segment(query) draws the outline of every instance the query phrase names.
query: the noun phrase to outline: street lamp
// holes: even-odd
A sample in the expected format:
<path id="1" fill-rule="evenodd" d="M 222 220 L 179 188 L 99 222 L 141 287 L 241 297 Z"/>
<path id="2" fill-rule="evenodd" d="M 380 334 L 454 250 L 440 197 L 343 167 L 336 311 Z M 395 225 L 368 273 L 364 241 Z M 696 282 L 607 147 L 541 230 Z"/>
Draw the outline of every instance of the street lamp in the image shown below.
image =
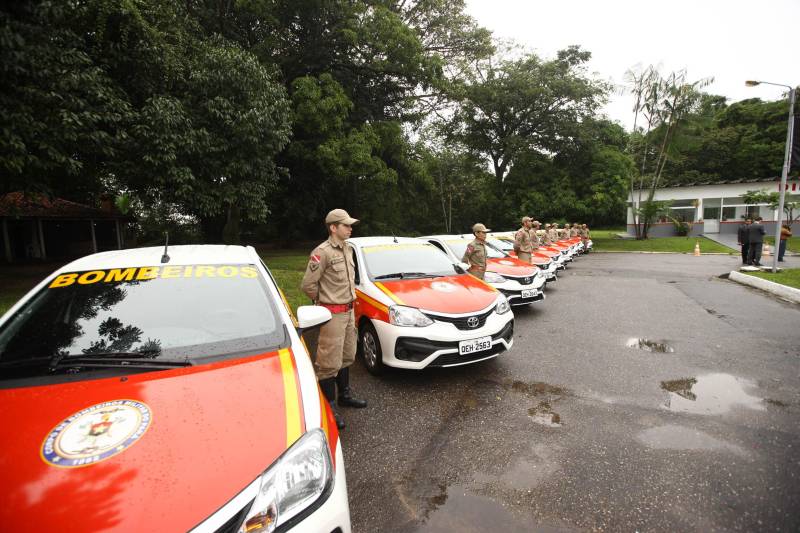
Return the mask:
<path id="1" fill-rule="evenodd" d="M 777 272 L 778 251 L 780 244 L 780 238 L 784 208 L 785 194 L 788 173 L 790 165 L 791 153 L 793 138 L 794 114 L 794 107 L 796 96 L 796 88 L 788 85 L 774 83 L 761 81 L 747 80 L 744 84 L 749 87 L 759 86 L 760 84 L 773 85 L 789 89 L 789 113 L 787 135 L 784 162 L 782 172 L 779 198 L 778 215 L 776 228 L 775 245 L 772 270 L 773 273 Z"/>

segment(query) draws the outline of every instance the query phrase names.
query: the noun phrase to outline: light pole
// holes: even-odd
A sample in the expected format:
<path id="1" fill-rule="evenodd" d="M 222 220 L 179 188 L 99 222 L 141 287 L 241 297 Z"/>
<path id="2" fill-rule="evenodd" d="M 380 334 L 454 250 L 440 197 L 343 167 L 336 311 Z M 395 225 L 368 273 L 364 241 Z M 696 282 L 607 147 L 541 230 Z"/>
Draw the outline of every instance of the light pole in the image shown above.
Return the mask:
<path id="1" fill-rule="evenodd" d="M 787 178 L 790 165 L 792 144 L 793 140 L 794 114 L 794 107 L 796 96 L 796 88 L 788 85 L 759 81 L 749 80 L 744 83 L 751 87 L 763 84 L 779 86 L 789 89 L 789 112 L 787 136 L 784 161 L 783 165 L 779 195 L 779 201 L 774 250 L 772 272 L 777 272 L 778 253 L 782 225 Z"/>

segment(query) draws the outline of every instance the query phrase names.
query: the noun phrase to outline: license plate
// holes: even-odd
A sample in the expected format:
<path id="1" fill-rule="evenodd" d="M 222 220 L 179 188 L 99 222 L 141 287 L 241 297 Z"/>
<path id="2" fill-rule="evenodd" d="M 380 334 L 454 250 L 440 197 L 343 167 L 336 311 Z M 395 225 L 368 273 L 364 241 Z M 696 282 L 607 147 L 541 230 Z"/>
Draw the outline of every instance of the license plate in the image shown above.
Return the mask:
<path id="1" fill-rule="evenodd" d="M 532 289 L 528 289 L 530 290 L 523 290 L 521 294 L 522 299 L 527 298 L 532 298 L 537 296 L 538 294 L 538 290 Z"/>
<path id="2" fill-rule="evenodd" d="M 492 341 L 491 336 L 487 336 L 476 339 L 459 342 L 459 355 L 465 355 L 481 351 L 490 349 L 492 345 Z"/>

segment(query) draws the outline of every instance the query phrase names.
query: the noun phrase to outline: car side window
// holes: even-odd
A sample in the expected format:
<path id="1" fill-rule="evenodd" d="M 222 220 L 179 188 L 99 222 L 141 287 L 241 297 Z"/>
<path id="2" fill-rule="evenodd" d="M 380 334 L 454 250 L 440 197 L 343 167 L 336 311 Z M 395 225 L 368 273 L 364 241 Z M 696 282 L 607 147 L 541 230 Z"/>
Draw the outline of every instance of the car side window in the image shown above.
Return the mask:
<path id="1" fill-rule="evenodd" d="M 446 252 L 446 251 L 441 243 L 438 242 L 433 240 L 431 240 L 427 242 L 429 242 L 435 246 L 443 252 L 447 253 Z"/>

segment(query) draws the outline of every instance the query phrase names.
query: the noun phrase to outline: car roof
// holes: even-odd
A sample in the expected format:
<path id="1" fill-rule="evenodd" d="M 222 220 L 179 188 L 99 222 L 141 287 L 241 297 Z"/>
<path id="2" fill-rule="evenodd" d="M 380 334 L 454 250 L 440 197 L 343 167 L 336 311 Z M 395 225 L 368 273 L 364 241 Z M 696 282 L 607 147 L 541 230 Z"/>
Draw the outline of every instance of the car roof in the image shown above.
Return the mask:
<path id="1" fill-rule="evenodd" d="M 462 234 L 453 234 L 451 235 L 432 235 L 421 237 L 419 239 L 428 239 L 451 240 L 462 239 L 470 241 L 476 238 L 472 235 Z"/>
<path id="2" fill-rule="evenodd" d="M 406 237 L 380 236 L 376 236 L 372 237 L 360 237 L 348 239 L 348 242 L 359 247 L 376 246 L 396 244 L 419 244 L 420 240 L 416 238 Z"/>
<path id="3" fill-rule="evenodd" d="M 252 247 L 223 245 L 177 245 L 168 247 L 169 262 L 163 265 L 180 265 L 201 264 L 205 265 L 222 264 L 252 264 L 259 261 L 258 256 Z M 107 251 L 83 257 L 72 262 L 62 267 L 58 272 L 97 270 L 112 268 L 125 268 L 147 266 L 162 266 L 161 260 L 164 250 L 164 246 L 141 248 Z"/>

